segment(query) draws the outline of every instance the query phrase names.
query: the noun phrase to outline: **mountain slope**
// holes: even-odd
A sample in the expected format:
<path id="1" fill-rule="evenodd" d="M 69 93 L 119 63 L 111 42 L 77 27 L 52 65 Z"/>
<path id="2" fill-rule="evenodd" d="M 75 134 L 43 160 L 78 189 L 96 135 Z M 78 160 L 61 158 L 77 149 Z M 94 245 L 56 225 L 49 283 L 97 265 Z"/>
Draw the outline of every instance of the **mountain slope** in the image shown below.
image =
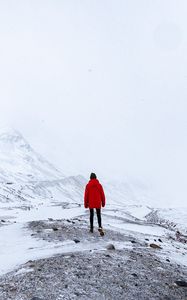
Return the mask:
<path id="1" fill-rule="evenodd" d="M 48 180 L 52 180 L 57 179 L 64 178 L 64 175 L 51 164 L 40 155 L 34 151 L 28 143 L 18 131 L 11 129 L 0 130 L 0 159 L 1 163 L 0 168 L 0 182 L 8 182 L 6 181 L 15 182 L 28 182 Z"/>

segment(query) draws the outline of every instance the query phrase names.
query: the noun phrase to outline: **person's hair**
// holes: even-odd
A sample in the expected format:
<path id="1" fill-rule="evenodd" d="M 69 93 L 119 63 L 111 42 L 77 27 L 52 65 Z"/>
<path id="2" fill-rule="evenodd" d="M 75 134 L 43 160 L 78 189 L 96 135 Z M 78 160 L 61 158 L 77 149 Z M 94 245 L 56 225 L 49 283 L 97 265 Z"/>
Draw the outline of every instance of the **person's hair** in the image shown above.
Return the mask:
<path id="1" fill-rule="evenodd" d="M 91 173 L 90 178 L 91 179 L 97 179 L 97 177 L 95 173 Z"/>

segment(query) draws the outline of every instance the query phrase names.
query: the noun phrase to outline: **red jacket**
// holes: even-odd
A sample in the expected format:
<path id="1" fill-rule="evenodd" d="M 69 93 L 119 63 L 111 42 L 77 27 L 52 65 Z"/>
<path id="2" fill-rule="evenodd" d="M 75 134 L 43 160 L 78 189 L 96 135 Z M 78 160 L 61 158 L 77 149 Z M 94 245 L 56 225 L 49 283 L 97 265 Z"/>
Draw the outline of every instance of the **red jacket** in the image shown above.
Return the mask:
<path id="1" fill-rule="evenodd" d="M 91 179 L 86 186 L 85 190 L 84 199 L 84 204 L 85 208 L 100 208 L 105 206 L 105 196 L 102 185 L 101 185 L 97 179 Z"/>

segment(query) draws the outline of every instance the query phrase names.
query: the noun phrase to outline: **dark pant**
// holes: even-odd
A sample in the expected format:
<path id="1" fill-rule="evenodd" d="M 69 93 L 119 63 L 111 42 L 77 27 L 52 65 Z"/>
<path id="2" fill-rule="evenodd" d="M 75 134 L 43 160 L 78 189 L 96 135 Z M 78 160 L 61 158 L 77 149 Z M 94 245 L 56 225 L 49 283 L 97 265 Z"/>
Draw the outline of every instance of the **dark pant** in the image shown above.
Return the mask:
<path id="1" fill-rule="evenodd" d="M 98 223 L 99 227 L 102 227 L 101 220 L 101 209 L 96 209 Z M 93 228 L 94 214 L 94 209 L 90 209 L 90 228 Z"/>

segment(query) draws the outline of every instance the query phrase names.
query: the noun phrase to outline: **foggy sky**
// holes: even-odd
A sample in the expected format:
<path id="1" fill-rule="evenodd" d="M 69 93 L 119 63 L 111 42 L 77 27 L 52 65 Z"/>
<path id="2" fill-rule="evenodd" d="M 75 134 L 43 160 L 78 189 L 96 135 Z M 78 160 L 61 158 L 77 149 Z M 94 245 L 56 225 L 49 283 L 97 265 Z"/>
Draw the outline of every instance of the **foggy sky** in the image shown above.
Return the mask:
<path id="1" fill-rule="evenodd" d="M 99 176 L 111 179 L 139 178 L 152 184 L 162 194 L 162 198 L 167 197 L 173 203 L 185 204 L 187 193 L 186 189 L 187 161 L 187 141 L 186 137 L 187 125 L 187 24 L 186 16 L 187 8 L 186 0 L 92 0 L 54 0 L 6 1 L 0 0 L 0 125 L 9 125 L 19 130 L 37 151 L 45 156 L 66 174 L 82 174 L 87 177 L 91 171 L 95 171 Z"/>

